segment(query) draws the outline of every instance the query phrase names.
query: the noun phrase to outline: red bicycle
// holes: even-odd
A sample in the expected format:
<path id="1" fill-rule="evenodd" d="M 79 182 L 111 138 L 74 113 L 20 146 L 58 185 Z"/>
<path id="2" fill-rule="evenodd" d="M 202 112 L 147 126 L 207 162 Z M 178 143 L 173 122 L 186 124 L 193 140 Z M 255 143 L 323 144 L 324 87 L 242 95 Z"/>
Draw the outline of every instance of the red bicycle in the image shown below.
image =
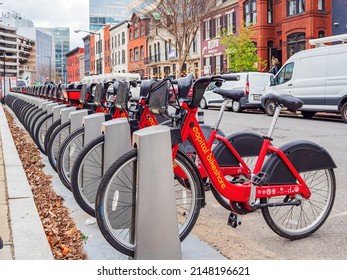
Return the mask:
<path id="1" fill-rule="evenodd" d="M 164 82 L 162 91 L 157 91 L 150 99 L 149 105 L 152 111 L 164 115 L 169 116 L 179 124 L 180 132 L 183 141 L 189 140 L 193 147 L 212 185 L 212 191 L 218 201 L 227 199 L 232 210 L 228 220 L 230 226 L 235 227 L 240 224 L 240 215 L 244 215 L 257 209 L 261 209 L 264 219 L 272 230 L 281 236 L 293 240 L 307 237 L 320 228 L 324 223 L 332 209 L 335 196 L 336 186 L 334 173 L 335 163 L 327 151 L 316 144 L 308 141 L 295 141 L 277 148 L 272 145 L 272 136 L 282 106 L 295 110 L 299 109 L 302 105 L 302 101 L 291 96 L 265 95 L 263 102 L 271 100 L 277 105 L 272 124 L 267 135 L 263 136 L 263 140 L 257 161 L 254 169 L 250 176 L 250 180 L 240 181 L 231 176 L 226 176 L 227 169 L 222 167 L 217 160 L 215 155 L 204 135 L 196 116 L 199 103 L 208 84 L 213 81 L 219 84 L 228 79 L 236 79 L 231 75 L 201 77 L 193 84 L 193 98 L 182 99 L 180 105 L 185 113 L 173 114 L 168 113 L 167 98 L 167 89 Z M 118 250 L 130 256 L 134 254 L 135 242 L 133 235 L 135 221 L 133 215 L 123 216 L 121 212 L 132 213 L 135 203 L 136 183 L 131 179 L 136 177 L 137 152 L 135 148 L 117 160 L 105 174 L 100 184 L 96 199 L 96 216 L 99 227 L 107 241 Z M 178 144 L 173 145 L 174 172 L 175 178 L 180 184 L 175 187 L 177 201 L 182 201 L 181 205 L 176 201 L 177 208 L 182 206 L 181 213 L 178 218 L 179 224 L 179 234 L 182 241 L 189 233 L 197 220 L 201 208 L 204 204 L 204 196 L 203 181 L 197 166 L 193 161 L 178 148 Z M 226 98 L 238 100 L 243 96 L 243 92 L 230 90 L 216 89 L 216 92 Z"/>

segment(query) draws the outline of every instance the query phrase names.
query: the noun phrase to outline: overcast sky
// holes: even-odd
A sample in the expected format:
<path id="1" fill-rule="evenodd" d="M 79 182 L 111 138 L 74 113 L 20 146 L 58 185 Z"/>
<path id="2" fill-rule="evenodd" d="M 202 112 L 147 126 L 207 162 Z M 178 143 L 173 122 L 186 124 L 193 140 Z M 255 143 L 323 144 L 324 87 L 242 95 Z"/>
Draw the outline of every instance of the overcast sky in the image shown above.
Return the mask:
<path id="1" fill-rule="evenodd" d="M 89 30 L 89 0 L 5 0 L 0 0 L 0 11 L 5 13 L 10 11 L 14 11 L 20 14 L 24 18 L 31 20 L 34 22 L 35 27 L 70 27 L 70 48 L 72 49 L 76 47 L 83 47 L 82 37 L 88 34 L 83 32 L 77 33 L 73 31 L 78 29 Z"/>

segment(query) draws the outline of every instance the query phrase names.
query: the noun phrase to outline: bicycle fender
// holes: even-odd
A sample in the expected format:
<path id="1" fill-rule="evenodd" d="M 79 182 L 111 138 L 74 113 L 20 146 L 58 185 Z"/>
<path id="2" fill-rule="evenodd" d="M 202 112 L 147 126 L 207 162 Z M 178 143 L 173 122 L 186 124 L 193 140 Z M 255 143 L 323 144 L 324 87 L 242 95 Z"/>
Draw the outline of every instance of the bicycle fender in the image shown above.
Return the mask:
<path id="1" fill-rule="evenodd" d="M 289 160 L 291 162 L 298 172 L 305 172 L 324 169 L 332 169 L 337 167 L 330 154 L 322 147 L 312 142 L 300 140 L 288 143 L 278 148 L 282 150 Z M 261 172 L 267 174 L 267 177 L 264 182 L 264 185 L 283 184 L 294 184 L 296 181 L 294 177 L 282 160 L 275 154 L 271 154 L 264 164 Z"/>
<path id="2" fill-rule="evenodd" d="M 259 135 L 255 133 L 251 132 L 241 132 L 233 134 L 226 137 L 226 138 L 236 150 L 241 157 L 258 156 L 263 142 L 263 138 Z M 214 155 L 218 163 L 221 167 L 228 166 L 239 166 L 239 162 L 237 159 L 223 143 L 219 142 L 213 150 Z"/>

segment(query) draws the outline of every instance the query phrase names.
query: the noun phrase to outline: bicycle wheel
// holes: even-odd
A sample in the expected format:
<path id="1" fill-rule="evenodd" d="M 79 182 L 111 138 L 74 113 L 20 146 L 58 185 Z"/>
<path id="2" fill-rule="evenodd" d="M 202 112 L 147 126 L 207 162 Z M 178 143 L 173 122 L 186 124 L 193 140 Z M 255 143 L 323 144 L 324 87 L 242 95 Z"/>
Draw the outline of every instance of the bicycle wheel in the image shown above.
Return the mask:
<path id="1" fill-rule="evenodd" d="M 262 208 L 262 213 L 265 220 L 268 225 L 274 232 L 283 237 L 293 240 L 304 238 L 310 235 L 319 229 L 326 220 L 333 206 L 336 189 L 336 184 L 334 172 L 332 169 L 324 169 L 300 173 L 311 192 L 311 197 L 308 199 L 301 198 L 301 205 L 297 206 L 283 206 Z M 265 199 L 261 199 L 261 203 L 267 203 L 286 202 L 297 199 L 287 196 Z"/>
<path id="2" fill-rule="evenodd" d="M 47 151 L 48 145 L 50 138 L 52 135 L 61 124 L 61 120 L 60 119 L 56 121 L 55 121 L 50 125 L 45 134 L 44 139 L 44 149 L 47 156 Z"/>
<path id="3" fill-rule="evenodd" d="M 64 140 L 69 136 L 70 132 L 70 122 L 66 122 L 55 129 L 53 133 L 51 135 L 48 142 L 46 150 L 46 153 L 48 157 L 50 164 L 55 171 L 57 171 L 57 155 L 60 148 Z"/>
<path id="4" fill-rule="evenodd" d="M 57 157 L 56 163 L 58 176 L 65 187 L 71 191 L 71 183 L 70 176 L 72 167 L 75 160 L 78 154 L 83 147 L 84 137 L 84 127 L 80 127 L 82 128 L 77 129 L 73 132 L 65 139 L 60 148 L 58 152 Z"/>
<path id="5" fill-rule="evenodd" d="M 34 138 L 35 133 L 37 125 L 46 115 L 46 112 L 42 112 L 41 108 L 40 111 L 30 119 L 29 120 L 29 132 L 33 140 L 35 141 Z"/>
<path id="6" fill-rule="evenodd" d="M 45 117 L 41 119 L 41 121 L 37 124 L 34 136 L 34 140 L 40 151 L 44 154 L 46 154 L 44 146 L 45 134 L 46 136 L 47 131 L 53 122 L 53 115 L 52 113 L 45 116 Z"/>
<path id="7" fill-rule="evenodd" d="M 104 139 L 104 135 L 101 135 L 90 142 L 85 146 L 83 148 L 76 158 L 71 173 L 71 187 L 74 197 L 76 201 L 83 210 L 91 216 L 95 217 L 95 201 L 98 188 L 103 175 L 103 161 Z"/>
<path id="8" fill-rule="evenodd" d="M 98 225 L 105 239 L 116 249 L 126 255 L 133 256 L 136 242 L 134 239 L 135 219 L 134 215 L 135 211 L 136 183 L 137 161 L 137 150 L 134 149 L 119 158 L 106 172 L 101 181 L 97 194 L 95 206 L 95 212 Z M 186 176 L 179 178 L 175 176 L 176 203 L 179 227 L 179 234 L 181 242 L 189 234 L 197 219 L 203 203 L 203 192 L 200 178 L 196 167 L 183 152 L 179 151 L 175 159 L 175 163 Z"/>

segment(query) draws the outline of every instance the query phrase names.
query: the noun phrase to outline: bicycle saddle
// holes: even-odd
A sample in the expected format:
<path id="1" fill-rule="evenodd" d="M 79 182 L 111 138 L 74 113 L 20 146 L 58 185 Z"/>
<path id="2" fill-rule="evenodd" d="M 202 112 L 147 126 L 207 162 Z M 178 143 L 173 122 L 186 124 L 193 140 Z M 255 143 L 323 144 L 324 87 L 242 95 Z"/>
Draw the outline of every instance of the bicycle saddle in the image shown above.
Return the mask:
<path id="1" fill-rule="evenodd" d="M 178 87 L 178 98 L 187 98 L 187 96 L 191 87 L 193 83 L 193 74 L 190 74 L 183 78 L 179 78 L 177 81 Z"/>
<path id="2" fill-rule="evenodd" d="M 261 102 L 262 106 L 265 107 L 265 103 L 269 100 L 275 102 L 275 103 L 294 111 L 298 110 L 299 109 L 303 106 L 303 102 L 298 98 L 291 95 L 287 94 L 278 95 L 273 93 L 268 93 L 263 96 L 262 95 Z"/>
<path id="3" fill-rule="evenodd" d="M 228 89 L 216 88 L 212 91 L 222 96 L 224 98 L 228 99 L 232 99 L 236 101 L 239 101 L 245 94 L 243 90 Z"/>

